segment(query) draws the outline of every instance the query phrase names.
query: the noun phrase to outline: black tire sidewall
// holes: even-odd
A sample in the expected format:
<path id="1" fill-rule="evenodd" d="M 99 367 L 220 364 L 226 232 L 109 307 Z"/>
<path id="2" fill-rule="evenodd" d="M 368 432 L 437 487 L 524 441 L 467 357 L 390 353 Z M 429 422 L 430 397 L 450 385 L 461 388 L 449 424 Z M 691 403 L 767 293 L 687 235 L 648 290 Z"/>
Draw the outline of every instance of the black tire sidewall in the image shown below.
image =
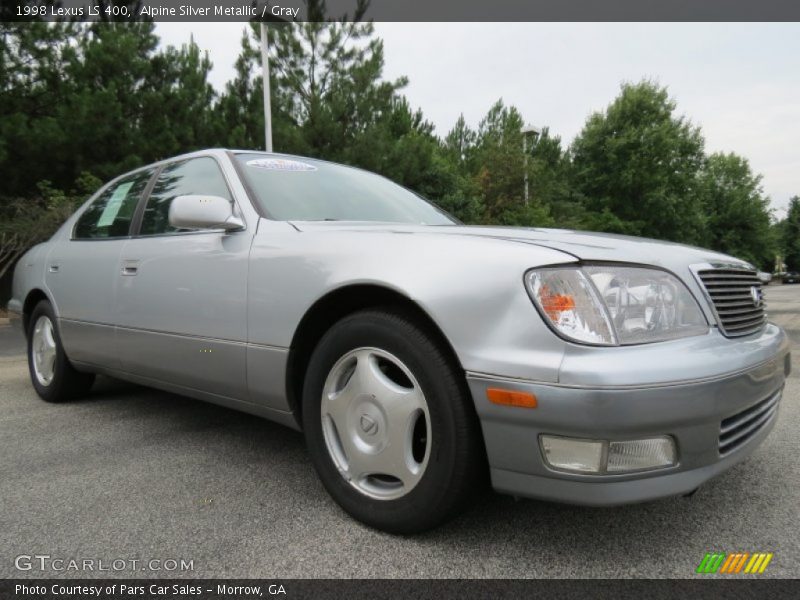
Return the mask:
<path id="1" fill-rule="evenodd" d="M 303 425 L 312 460 L 326 489 L 349 513 L 367 524 L 395 533 L 411 533 L 432 527 L 444 518 L 454 503 L 452 497 L 453 479 L 457 476 L 459 459 L 469 441 L 464 439 L 464 428 L 459 426 L 459 416 L 465 420 L 463 391 L 458 384 L 458 375 L 430 337 L 412 323 L 389 314 L 371 311 L 354 315 L 339 322 L 323 337 L 313 354 L 308 368 L 303 397 Z M 400 360 L 411 370 L 426 398 L 431 425 L 431 450 L 424 476 L 411 491 L 401 498 L 390 500 L 379 500 L 368 497 L 356 489 L 342 477 L 329 454 L 323 436 L 321 420 L 321 400 L 324 383 L 332 367 L 345 353 L 360 347 L 373 347 L 389 352 Z"/>
<path id="2" fill-rule="evenodd" d="M 48 301 L 43 300 L 37 304 L 31 314 L 28 326 L 27 339 L 27 351 L 29 371 L 32 384 L 39 396 L 44 400 L 50 402 L 59 402 L 69 399 L 70 395 L 66 380 L 70 366 L 67 358 L 64 352 L 58 327 L 57 319 L 51 305 Z M 52 323 L 54 339 L 56 344 L 56 357 L 54 363 L 54 375 L 49 385 L 42 385 L 37 379 L 34 367 L 33 356 L 33 333 L 37 322 L 41 316 L 47 316 Z"/>

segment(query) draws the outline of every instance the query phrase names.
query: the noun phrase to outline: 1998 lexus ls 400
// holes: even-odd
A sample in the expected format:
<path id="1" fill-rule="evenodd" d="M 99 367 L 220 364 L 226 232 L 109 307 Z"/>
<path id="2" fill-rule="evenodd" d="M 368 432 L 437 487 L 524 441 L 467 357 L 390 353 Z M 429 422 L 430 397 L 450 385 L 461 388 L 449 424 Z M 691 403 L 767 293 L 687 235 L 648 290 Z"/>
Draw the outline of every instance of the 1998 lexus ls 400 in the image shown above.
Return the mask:
<path id="1" fill-rule="evenodd" d="M 311 159 L 245 151 L 209 150 L 176 157 L 123 175 L 104 186 L 46 242 L 31 249 L 17 264 L 9 310 L 27 335 L 31 382 L 42 399 L 59 402 L 88 392 L 96 372 L 198 398 L 272 419 L 304 432 L 312 460 L 326 489 L 346 511 L 367 524 L 392 532 L 415 532 L 434 526 L 460 507 L 489 472 L 494 489 L 514 495 L 585 504 L 612 505 L 687 493 L 752 453 L 774 426 L 791 357 L 785 332 L 766 320 L 760 282 L 752 265 L 711 251 L 650 240 L 560 230 L 466 227 L 409 191 L 369 172 Z"/>

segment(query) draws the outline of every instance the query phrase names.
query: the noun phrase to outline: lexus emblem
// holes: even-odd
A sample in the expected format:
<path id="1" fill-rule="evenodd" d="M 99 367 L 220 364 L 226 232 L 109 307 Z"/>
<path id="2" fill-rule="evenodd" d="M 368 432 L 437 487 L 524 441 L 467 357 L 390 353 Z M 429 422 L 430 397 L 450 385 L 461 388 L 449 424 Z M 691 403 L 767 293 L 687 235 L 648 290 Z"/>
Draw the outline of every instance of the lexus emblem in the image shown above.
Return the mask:
<path id="1" fill-rule="evenodd" d="M 750 290 L 750 294 L 753 302 L 754 307 L 759 308 L 762 304 L 762 294 L 760 290 L 757 286 L 752 286 Z"/>
<path id="2" fill-rule="evenodd" d="M 378 425 L 377 421 L 367 414 L 363 414 L 360 419 L 360 424 L 363 431 L 368 435 L 374 435 L 378 429 Z"/>

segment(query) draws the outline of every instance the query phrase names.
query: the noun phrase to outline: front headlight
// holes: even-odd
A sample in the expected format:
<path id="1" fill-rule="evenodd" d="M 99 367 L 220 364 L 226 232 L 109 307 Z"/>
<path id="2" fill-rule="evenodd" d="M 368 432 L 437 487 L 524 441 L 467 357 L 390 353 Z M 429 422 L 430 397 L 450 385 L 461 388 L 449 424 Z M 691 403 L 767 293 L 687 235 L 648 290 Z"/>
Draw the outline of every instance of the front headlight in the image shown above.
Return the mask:
<path id="1" fill-rule="evenodd" d="M 525 283 L 537 307 L 550 326 L 561 335 L 573 341 L 596 345 L 623 345 L 654 342 L 705 334 L 708 330 L 708 325 L 696 301 L 684 284 L 668 272 L 650 268 L 596 265 L 589 265 L 581 267 L 563 267 L 532 270 L 526 274 Z"/>

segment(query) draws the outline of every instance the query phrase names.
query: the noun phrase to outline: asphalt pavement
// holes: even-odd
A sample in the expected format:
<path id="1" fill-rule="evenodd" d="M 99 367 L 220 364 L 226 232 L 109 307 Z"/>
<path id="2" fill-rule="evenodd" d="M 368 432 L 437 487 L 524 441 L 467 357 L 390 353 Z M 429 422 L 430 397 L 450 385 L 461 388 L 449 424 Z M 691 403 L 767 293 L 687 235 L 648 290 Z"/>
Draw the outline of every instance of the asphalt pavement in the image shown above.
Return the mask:
<path id="1" fill-rule="evenodd" d="M 398 537 L 376 532 L 350 519 L 327 495 L 312 469 L 301 434 L 264 420 L 178 396 L 101 378 L 88 399 L 59 406 L 39 401 L 30 384 L 20 337 L 0 326 L 0 577 L 166 576 L 288 578 L 301 577 L 692 577 L 705 552 L 774 552 L 774 557 L 763 577 L 800 577 L 800 380 L 799 351 L 793 352 L 794 370 L 785 390 L 779 420 L 772 434 L 750 459 L 703 486 L 695 495 L 617 508 L 586 508 L 510 498 L 490 492 L 478 493 L 472 509 L 435 531 L 412 537 Z M 795 345 L 800 343 L 800 285 L 767 287 L 770 317 L 787 329 Z M 102 560 L 108 569 L 113 560 L 127 561 L 122 571 L 72 570 L 45 570 L 17 571 L 15 561 L 24 568 L 36 554 L 58 559 Z M 161 560 L 161 570 L 144 570 L 129 561 Z M 192 570 L 165 571 L 179 560 L 192 561 Z"/>
<path id="2" fill-rule="evenodd" d="M 25 352 L 25 347 L 24 338 L 13 328 L 9 326 L 6 319 L 0 317 L 0 357 L 17 357 Z"/>

